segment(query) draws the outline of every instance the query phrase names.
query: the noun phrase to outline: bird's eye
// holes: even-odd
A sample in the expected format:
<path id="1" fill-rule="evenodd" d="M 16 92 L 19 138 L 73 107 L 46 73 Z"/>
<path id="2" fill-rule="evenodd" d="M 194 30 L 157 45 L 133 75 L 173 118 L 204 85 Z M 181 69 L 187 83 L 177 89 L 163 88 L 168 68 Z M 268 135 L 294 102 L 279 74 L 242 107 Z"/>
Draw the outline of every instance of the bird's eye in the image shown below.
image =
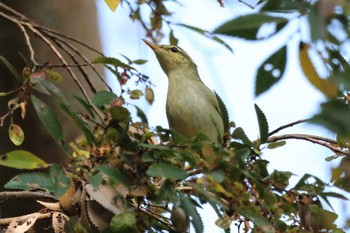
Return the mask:
<path id="1" fill-rule="evenodd" d="M 178 52 L 178 48 L 177 47 L 173 47 L 172 46 L 171 51 L 175 53 Z"/>

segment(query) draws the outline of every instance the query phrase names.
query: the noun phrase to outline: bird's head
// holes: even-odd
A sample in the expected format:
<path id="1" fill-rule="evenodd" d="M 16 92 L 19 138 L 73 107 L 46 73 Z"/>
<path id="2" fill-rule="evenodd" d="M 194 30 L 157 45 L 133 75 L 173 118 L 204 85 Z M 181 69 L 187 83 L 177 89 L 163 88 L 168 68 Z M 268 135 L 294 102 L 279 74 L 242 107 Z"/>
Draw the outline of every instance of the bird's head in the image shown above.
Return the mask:
<path id="1" fill-rule="evenodd" d="M 164 72 L 168 75 L 172 72 L 180 70 L 197 69 L 196 65 L 190 57 L 184 50 L 177 46 L 171 45 L 157 45 L 150 42 L 144 39 L 143 40 L 154 52 Z"/>

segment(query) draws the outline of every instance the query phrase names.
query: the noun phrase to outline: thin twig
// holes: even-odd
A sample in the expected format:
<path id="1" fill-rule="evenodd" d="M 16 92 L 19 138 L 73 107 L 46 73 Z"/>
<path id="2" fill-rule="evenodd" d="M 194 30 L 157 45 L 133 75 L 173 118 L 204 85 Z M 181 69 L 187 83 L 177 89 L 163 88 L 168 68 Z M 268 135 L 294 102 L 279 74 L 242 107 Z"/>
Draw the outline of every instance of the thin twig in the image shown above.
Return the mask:
<path id="1" fill-rule="evenodd" d="M 338 146 L 336 141 L 330 139 L 317 136 L 313 135 L 301 134 L 284 134 L 286 135 L 272 136 L 268 138 L 268 142 L 275 142 L 283 140 L 292 139 L 296 139 L 308 141 L 313 143 L 318 144 L 327 148 L 338 154 L 343 154 L 349 156 L 350 156 L 350 151 L 347 151 L 342 149 Z"/>
<path id="2" fill-rule="evenodd" d="M 0 200 L 5 200 L 15 198 L 23 198 L 39 200 L 45 200 L 50 199 L 58 201 L 57 200 L 54 196 L 53 196 L 48 193 L 44 192 L 40 192 L 24 191 L 3 191 L 5 192 L 0 192 Z"/>
<path id="3" fill-rule="evenodd" d="M 25 38 L 26 44 L 29 50 L 30 55 L 30 59 L 34 66 L 38 65 L 37 64 L 37 62 L 35 60 L 35 54 L 34 50 L 30 41 L 30 38 L 27 32 L 23 26 L 22 24 L 18 23 L 16 23 L 20 29 L 23 33 Z"/>
<path id="4" fill-rule="evenodd" d="M 24 222 L 34 217 L 36 221 L 37 220 L 40 219 L 51 218 L 51 216 L 53 212 L 51 210 L 50 212 L 44 213 L 34 213 L 20 216 L 7 218 L 0 219 L 0 225 L 8 225 L 12 223 L 13 222 Z"/>
<path id="5" fill-rule="evenodd" d="M 267 135 L 272 136 L 274 134 L 275 134 L 280 131 L 289 127 L 291 127 L 298 124 L 303 123 L 308 121 L 308 119 L 303 119 L 305 120 L 299 120 L 294 122 L 288 123 L 290 124 L 283 125 L 272 131 Z"/>

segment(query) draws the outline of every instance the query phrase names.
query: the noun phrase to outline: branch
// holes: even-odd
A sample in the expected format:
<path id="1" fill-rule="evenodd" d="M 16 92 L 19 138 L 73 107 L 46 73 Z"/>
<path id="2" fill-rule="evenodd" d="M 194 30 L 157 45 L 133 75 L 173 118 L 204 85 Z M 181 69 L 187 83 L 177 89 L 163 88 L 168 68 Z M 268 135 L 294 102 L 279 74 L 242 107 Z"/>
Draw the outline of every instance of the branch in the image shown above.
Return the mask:
<path id="1" fill-rule="evenodd" d="M 283 125 L 272 131 L 268 134 L 270 136 L 277 133 L 278 132 L 289 127 L 293 127 L 295 125 L 303 123 L 308 121 L 308 119 L 303 119 L 305 120 L 299 120 L 294 122 L 288 123 L 290 124 Z"/>
<path id="2" fill-rule="evenodd" d="M 49 199 L 58 201 L 57 200 L 54 196 L 53 196 L 48 193 L 44 192 L 40 192 L 24 191 L 3 191 L 5 192 L 0 192 L 0 200 L 6 200 L 14 198 L 23 198 L 39 200 L 45 200 Z"/>
<path id="3" fill-rule="evenodd" d="M 286 135 L 273 136 L 269 137 L 267 141 L 267 142 L 272 143 L 270 142 L 275 142 L 283 140 L 292 139 L 296 139 L 308 141 L 325 147 L 333 151 L 334 153 L 339 154 L 350 156 L 350 152 L 347 148 L 345 150 L 338 146 L 337 142 L 334 140 L 318 136 L 313 135 L 301 134 L 284 134 Z"/>
<path id="4" fill-rule="evenodd" d="M 24 222 L 33 217 L 37 217 L 35 218 L 36 220 L 40 219 L 51 218 L 52 212 L 49 212 L 45 213 L 34 213 L 20 216 L 16 217 L 13 217 L 0 219 L 0 225 L 8 225 L 12 223 L 13 222 Z"/>

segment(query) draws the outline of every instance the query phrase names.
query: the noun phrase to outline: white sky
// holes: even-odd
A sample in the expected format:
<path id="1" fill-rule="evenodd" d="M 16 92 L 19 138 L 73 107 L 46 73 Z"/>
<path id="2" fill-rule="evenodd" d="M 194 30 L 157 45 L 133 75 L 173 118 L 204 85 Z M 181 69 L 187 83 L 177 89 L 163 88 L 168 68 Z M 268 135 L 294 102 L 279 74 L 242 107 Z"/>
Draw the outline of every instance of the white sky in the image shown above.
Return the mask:
<path id="1" fill-rule="evenodd" d="M 265 114 L 270 126 L 270 131 L 282 125 L 298 120 L 308 118 L 318 111 L 318 104 L 324 100 L 323 96 L 311 86 L 303 75 L 298 62 L 299 34 L 294 33 L 299 24 L 295 22 L 290 25 L 277 36 L 266 41 L 250 42 L 229 37 L 222 37 L 234 50 L 233 54 L 221 45 L 187 29 L 174 26 L 175 35 L 179 40 L 179 46 L 186 50 L 197 64 L 202 80 L 222 97 L 228 109 L 231 120 L 244 129 L 248 136 L 253 140 L 257 138 L 259 133 L 254 107 L 256 102 Z M 161 125 L 168 128 L 165 112 L 165 103 L 167 87 L 167 78 L 161 69 L 154 54 L 141 40 L 146 35 L 141 26 L 128 19 L 129 12 L 127 7 L 119 7 L 115 13 L 111 12 L 103 1 L 97 1 L 101 36 L 105 55 L 122 59 L 121 53 L 132 59 L 145 59 L 149 62 L 138 68 L 142 73 L 149 76 L 154 84 L 155 98 L 154 104 L 150 106 L 141 101 L 139 103 L 146 113 L 151 126 Z M 332 152 L 313 144 L 300 141 L 289 140 L 286 146 L 273 150 L 264 150 L 263 158 L 270 161 L 269 170 L 291 171 L 296 175 L 292 180 L 292 184 L 296 183 L 304 173 L 309 173 L 317 176 L 327 183 L 330 179 L 330 164 L 323 159 L 330 156 Z M 217 1 L 190 0 L 192 1 L 182 1 L 185 6 L 181 7 L 173 3 L 168 4 L 170 10 L 176 13 L 172 19 L 173 22 L 184 23 L 208 30 L 212 30 L 226 21 L 253 11 L 243 4 L 226 4 L 226 8 L 219 8 Z M 284 77 L 278 84 L 258 98 L 254 99 L 254 83 L 257 68 L 268 56 L 283 46 L 288 39 L 288 61 Z M 334 137 L 333 134 L 313 125 L 294 126 L 281 133 L 306 133 Z M 224 232 L 215 226 L 216 214 L 208 208 L 201 212 L 205 226 L 205 232 Z M 337 213 L 343 212 L 346 204 L 333 201 Z M 168 44 L 170 40 L 166 36 L 161 43 Z M 343 218 L 337 221 L 343 225 Z M 232 232 L 237 232 L 233 225 Z"/>

